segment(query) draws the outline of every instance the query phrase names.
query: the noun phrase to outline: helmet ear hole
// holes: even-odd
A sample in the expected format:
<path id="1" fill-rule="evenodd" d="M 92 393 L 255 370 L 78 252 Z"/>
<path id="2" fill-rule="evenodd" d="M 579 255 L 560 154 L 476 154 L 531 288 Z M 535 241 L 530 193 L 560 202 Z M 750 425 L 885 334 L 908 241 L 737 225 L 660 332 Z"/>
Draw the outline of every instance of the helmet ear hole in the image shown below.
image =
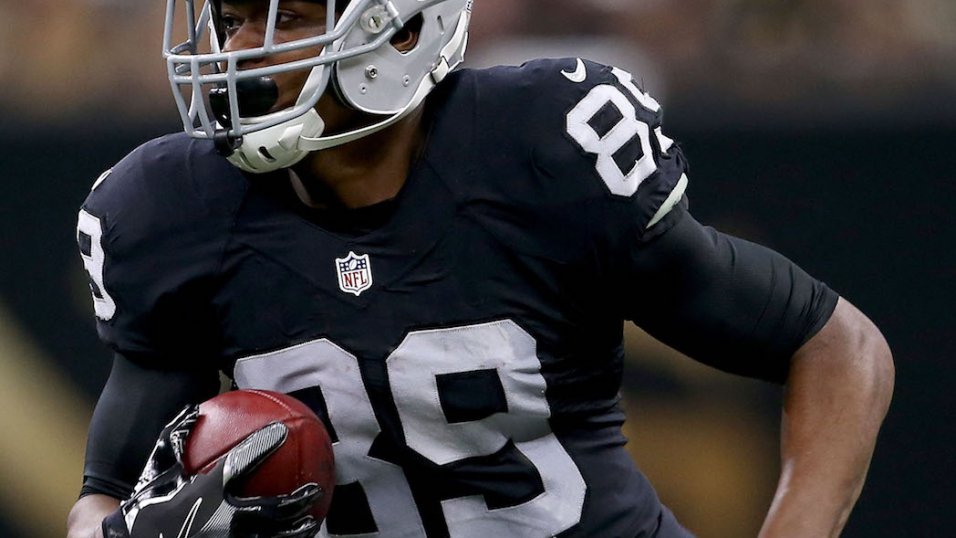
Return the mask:
<path id="1" fill-rule="evenodd" d="M 422 28 L 424 19 L 423 15 L 419 13 L 412 18 L 406 25 L 391 38 L 390 43 L 395 49 L 404 54 L 413 50 L 417 45 Z"/>

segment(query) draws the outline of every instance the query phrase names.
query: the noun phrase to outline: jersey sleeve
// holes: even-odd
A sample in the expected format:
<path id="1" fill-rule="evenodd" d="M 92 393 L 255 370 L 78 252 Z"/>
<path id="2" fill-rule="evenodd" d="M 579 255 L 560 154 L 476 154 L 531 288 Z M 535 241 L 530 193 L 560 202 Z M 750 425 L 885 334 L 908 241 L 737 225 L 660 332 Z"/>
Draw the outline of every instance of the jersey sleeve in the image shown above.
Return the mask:
<path id="1" fill-rule="evenodd" d="M 487 109 L 502 120 L 486 119 L 497 141 L 484 141 L 482 147 L 493 149 L 500 138 L 530 154 L 535 182 L 508 190 L 518 201 L 508 202 L 522 218 L 508 238 L 511 248 L 559 263 L 574 277 L 562 286 L 595 316 L 631 320 L 659 339 L 699 361 L 733 373 L 780 382 L 785 380 L 792 353 L 827 322 L 839 296 L 780 253 L 700 225 L 687 211 L 688 165 L 680 146 L 664 134 L 664 109 L 625 69 L 573 58 L 530 62 L 512 71 L 504 70 L 491 79 L 499 84 L 484 93 L 499 95 Z M 491 163 L 500 158 L 496 152 L 485 150 Z"/>
<path id="2" fill-rule="evenodd" d="M 576 58 L 534 60 L 519 66 L 503 66 L 474 72 L 460 84 L 457 103 L 448 115 L 457 121 L 445 128 L 469 143 L 456 150 L 470 168 L 451 170 L 446 175 L 472 179 L 458 182 L 467 193 L 468 209 L 493 216 L 485 221 L 491 232 L 516 252 L 575 268 L 574 273 L 593 282 L 607 277 L 608 263 L 625 235 L 629 240 L 645 241 L 667 229 L 673 222 L 672 214 L 687 185 L 687 164 L 679 146 L 665 135 L 662 128 L 663 110 L 656 100 L 640 88 L 632 75 L 623 69 Z"/>
<path id="3" fill-rule="evenodd" d="M 206 194 L 192 178 L 199 176 L 189 160 L 190 144 L 181 137 L 168 137 L 152 141 L 135 150 L 99 179 L 78 214 L 77 239 L 82 260 L 89 277 L 99 338 L 116 352 L 156 367 L 187 367 L 195 357 L 208 355 L 216 347 L 217 331 L 209 300 L 226 234 L 226 219 L 219 218 L 210 208 Z"/>
<path id="4" fill-rule="evenodd" d="M 539 172 L 551 177 L 561 184 L 578 184 L 572 191 L 583 204 L 594 206 L 605 213 L 607 230 L 599 227 L 593 233 L 614 233 L 623 228 L 631 229 L 639 239 L 645 239 L 664 231 L 671 223 L 667 216 L 680 200 L 687 186 L 687 163 L 679 145 L 665 135 L 663 125 L 664 111 L 660 104 L 646 92 L 629 72 L 621 68 L 574 58 L 539 62 L 526 67 L 540 73 L 550 91 L 536 100 L 539 113 L 531 132 L 535 138 L 528 143 L 533 147 L 534 161 Z"/>

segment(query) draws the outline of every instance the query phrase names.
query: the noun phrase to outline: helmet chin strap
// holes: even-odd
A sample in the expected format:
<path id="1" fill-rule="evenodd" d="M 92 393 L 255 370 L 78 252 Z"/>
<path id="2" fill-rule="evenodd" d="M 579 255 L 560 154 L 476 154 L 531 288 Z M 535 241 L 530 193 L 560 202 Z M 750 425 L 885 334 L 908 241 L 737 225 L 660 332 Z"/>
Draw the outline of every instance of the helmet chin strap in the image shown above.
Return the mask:
<path id="1" fill-rule="evenodd" d="M 297 146 L 299 150 L 312 151 L 317 151 L 336 147 L 381 131 L 398 122 L 415 110 L 424 100 L 435 84 L 430 77 L 426 77 L 408 104 L 397 113 L 377 123 L 352 131 L 335 135 L 312 137 L 303 135 L 299 137 Z"/>
<path id="2" fill-rule="evenodd" d="M 216 141 L 217 148 L 235 166 L 247 172 L 259 174 L 289 167 L 301 161 L 309 151 L 297 148 L 300 136 L 320 136 L 326 126 L 314 107 L 314 103 L 309 103 L 308 96 L 318 93 L 318 89 L 327 85 L 330 71 L 324 66 L 317 66 L 311 70 L 296 106 L 304 104 L 309 107 L 304 114 L 265 129 L 249 132 L 231 141 L 224 128 Z M 261 123 L 269 120 L 274 115 L 266 115 L 244 120 L 250 123 Z M 268 77 L 262 77 L 273 83 Z"/>
<path id="3" fill-rule="evenodd" d="M 264 173 L 292 166 L 303 159 L 311 152 L 336 147 L 380 131 L 398 122 L 418 107 L 436 84 L 432 77 L 426 77 L 408 104 L 403 109 L 381 121 L 360 129 L 336 135 L 321 136 L 326 126 L 314 107 L 292 121 L 243 135 L 240 144 L 231 144 L 224 153 L 232 164 L 245 171 L 253 173 Z"/>
<path id="4" fill-rule="evenodd" d="M 314 108 L 291 121 L 282 123 L 268 128 L 243 135 L 240 144 L 227 155 L 227 160 L 237 167 L 247 172 L 261 174 L 292 166 L 302 160 L 309 152 L 299 149 L 296 144 L 304 132 L 317 136 L 324 130 L 324 123 Z"/>

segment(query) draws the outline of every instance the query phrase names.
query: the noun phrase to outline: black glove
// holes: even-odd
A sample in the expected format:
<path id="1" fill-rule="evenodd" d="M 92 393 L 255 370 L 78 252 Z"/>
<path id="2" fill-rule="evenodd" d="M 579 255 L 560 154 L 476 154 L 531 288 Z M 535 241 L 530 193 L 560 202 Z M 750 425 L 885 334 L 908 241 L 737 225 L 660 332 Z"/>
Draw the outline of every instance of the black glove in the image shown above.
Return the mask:
<path id="1" fill-rule="evenodd" d="M 130 498 L 121 504 L 118 510 L 103 520 L 104 538 L 232 538 L 306 538 L 314 536 L 319 530 L 318 522 L 307 513 L 322 494 L 321 488 L 315 483 L 306 484 L 290 494 L 271 497 L 236 497 L 229 488 L 237 479 L 250 472 L 285 441 L 288 431 L 282 423 L 272 423 L 253 433 L 229 451 L 208 474 L 185 475 L 182 459 L 186 439 L 194 426 L 199 413 L 198 406 L 192 405 L 183 410 L 162 432 Z"/>

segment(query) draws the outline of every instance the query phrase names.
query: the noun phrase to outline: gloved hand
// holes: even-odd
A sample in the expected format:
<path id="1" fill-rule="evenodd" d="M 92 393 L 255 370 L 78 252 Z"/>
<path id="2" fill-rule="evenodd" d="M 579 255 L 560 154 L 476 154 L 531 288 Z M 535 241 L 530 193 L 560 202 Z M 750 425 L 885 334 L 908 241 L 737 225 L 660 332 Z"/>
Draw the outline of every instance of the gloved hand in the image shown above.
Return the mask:
<path id="1" fill-rule="evenodd" d="M 286 426 L 278 422 L 270 424 L 255 432 L 231 449 L 208 474 L 185 475 L 182 457 L 186 440 L 196 422 L 199 412 L 198 406 L 193 405 L 186 408 L 164 428 L 136 485 L 131 498 L 122 503 L 117 511 L 104 519 L 102 527 L 105 538 L 270 538 L 306 538 L 314 536 L 319 531 L 319 523 L 307 513 L 322 494 L 321 488 L 315 483 L 306 484 L 290 494 L 271 497 L 236 497 L 232 489 L 237 480 L 252 470 L 284 442 L 288 433 Z"/>

